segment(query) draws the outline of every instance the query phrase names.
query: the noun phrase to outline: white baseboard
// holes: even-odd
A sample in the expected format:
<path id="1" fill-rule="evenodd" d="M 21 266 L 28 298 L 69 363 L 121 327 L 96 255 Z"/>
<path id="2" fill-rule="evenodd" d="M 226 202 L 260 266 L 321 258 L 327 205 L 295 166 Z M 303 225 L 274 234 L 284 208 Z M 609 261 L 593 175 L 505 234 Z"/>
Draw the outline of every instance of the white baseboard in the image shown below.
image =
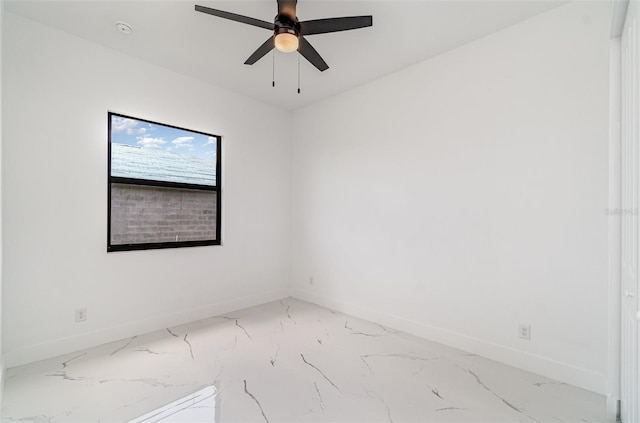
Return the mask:
<path id="1" fill-rule="evenodd" d="M 191 322 L 285 298 L 291 294 L 286 289 L 238 298 L 165 315 L 160 315 L 116 327 L 111 327 L 45 342 L 6 352 L 5 361 L 7 368 L 14 367 L 100 345 L 111 342 Z"/>
<path id="2" fill-rule="evenodd" d="M 292 290 L 292 297 L 329 308 L 367 320 L 382 324 L 402 331 L 455 348 L 491 359 L 556 380 L 600 394 L 605 394 L 606 376 L 593 371 L 515 349 L 419 322 L 382 312 L 347 301 L 338 300 L 319 294 L 294 288 Z"/>

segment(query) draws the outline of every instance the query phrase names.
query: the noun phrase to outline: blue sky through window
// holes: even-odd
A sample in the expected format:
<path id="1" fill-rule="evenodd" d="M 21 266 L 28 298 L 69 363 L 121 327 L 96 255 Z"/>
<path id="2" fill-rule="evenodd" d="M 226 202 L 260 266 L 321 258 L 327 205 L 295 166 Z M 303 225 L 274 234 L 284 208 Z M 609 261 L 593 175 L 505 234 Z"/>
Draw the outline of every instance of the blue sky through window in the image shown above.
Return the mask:
<path id="1" fill-rule="evenodd" d="M 139 147 L 170 152 L 187 156 L 191 156 L 216 163 L 216 138 L 187 130 L 179 129 L 126 117 L 111 115 L 111 142 Z"/>

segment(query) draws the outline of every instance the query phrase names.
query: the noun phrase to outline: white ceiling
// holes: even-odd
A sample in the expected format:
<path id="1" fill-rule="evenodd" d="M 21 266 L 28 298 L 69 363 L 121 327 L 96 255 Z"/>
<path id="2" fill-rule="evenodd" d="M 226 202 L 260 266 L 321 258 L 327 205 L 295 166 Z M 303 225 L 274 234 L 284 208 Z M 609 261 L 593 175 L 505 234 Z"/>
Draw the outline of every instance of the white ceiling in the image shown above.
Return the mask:
<path id="1" fill-rule="evenodd" d="M 275 53 L 276 87 L 271 87 L 273 57 L 270 53 L 252 66 L 243 64 L 247 57 L 271 35 L 270 31 L 196 12 L 193 5 L 198 4 L 272 22 L 277 10 L 275 0 L 241 1 L 180 0 L 108 1 L 85 0 L 81 1 L 4 1 L 6 10 L 57 28 L 146 61 L 289 110 L 295 109 L 381 77 L 546 11 L 566 2 L 544 0 L 470 1 L 393 0 L 379 1 L 362 0 L 350 1 L 300 0 L 297 9 L 299 20 L 373 14 L 373 27 L 351 31 L 311 36 L 307 38 L 331 67 L 322 74 L 304 59 L 300 60 L 302 94 L 297 94 L 297 72 L 298 54 Z M 129 23 L 134 29 L 131 35 L 120 34 L 115 27 L 117 20 Z"/>

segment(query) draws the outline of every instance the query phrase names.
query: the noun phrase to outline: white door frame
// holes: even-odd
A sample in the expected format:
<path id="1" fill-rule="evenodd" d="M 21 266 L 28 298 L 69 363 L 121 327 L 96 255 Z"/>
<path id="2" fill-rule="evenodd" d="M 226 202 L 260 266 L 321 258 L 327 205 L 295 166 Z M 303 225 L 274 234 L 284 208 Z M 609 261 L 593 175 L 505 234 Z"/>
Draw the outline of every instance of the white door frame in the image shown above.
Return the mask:
<path id="1" fill-rule="evenodd" d="M 609 129 L 609 181 L 608 214 L 608 318 L 607 383 L 606 389 L 607 401 L 607 418 L 611 421 L 616 421 L 619 416 L 620 382 L 620 364 L 621 342 L 620 332 L 621 318 L 621 306 L 620 302 L 621 286 L 621 275 L 620 271 L 621 255 L 621 229 L 620 214 L 615 212 L 621 210 L 620 201 L 621 173 L 620 152 L 621 154 L 620 137 L 620 102 L 621 98 L 620 75 L 621 60 L 620 51 L 620 37 L 610 39 L 610 90 L 609 98 L 610 102 Z"/>
<path id="2" fill-rule="evenodd" d="M 619 60 L 610 60 L 610 128 L 610 202 L 615 198 L 617 189 L 613 186 L 615 177 L 616 155 L 618 159 L 620 186 L 620 222 L 620 249 L 615 248 L 615 222 L 609 222 L 609 238 L 610 266 L 615 266 L 614 256 L 618 250 L 621 259 L 620 263 L 619 282 L 615 277 L 615 268 L 610 267 L 609 293 L 609 329 L 607 373 L 607 410 L 609 418 L 620 417 L 624 423 L 636 423 L 640 418 L 640 392 L 638 388 L 640 376 L 638 357 L 640 346 L 638 323 L 640 316 L 637 297 L 640 286 L 638 271 L 638 231 L 640 220 L 638 213 L 639 182 L 638 143 L 638 99 L 640 95 L 639 64 L 640 51 L 640 3 L 614 0 L 611 30 L 612 39 L 622 34 L 621 42 L 612 42 L 611 56 L 619 55 Z M 618 363 L 615 357 L 616 336 L 620 337 Z M 618 396 L 622 401 L 617 403 L 618 409 L 614 415 L 616 387 Z M 619 325 L 615 324 L 613 315 L 619 309 Z M 617 302 L 614 297 L 617 283 L 619 283 Z M 611 148 L 617 144 L 620 149 Z"/>
<path id="3" fill-rule="evenodd" d="M 616 421 L 620 416 L 621 352 L 621 214 L 621 104 L 622 99 L 621 90 L 621 38 L 629 4 L 629 0 L 613 0 L 610 29 L 609 82 L 609 176 L 608 217 L 608 313 L 607 384 L 606 388 L 607 402 L 607 418 L 611 421 Z"/>

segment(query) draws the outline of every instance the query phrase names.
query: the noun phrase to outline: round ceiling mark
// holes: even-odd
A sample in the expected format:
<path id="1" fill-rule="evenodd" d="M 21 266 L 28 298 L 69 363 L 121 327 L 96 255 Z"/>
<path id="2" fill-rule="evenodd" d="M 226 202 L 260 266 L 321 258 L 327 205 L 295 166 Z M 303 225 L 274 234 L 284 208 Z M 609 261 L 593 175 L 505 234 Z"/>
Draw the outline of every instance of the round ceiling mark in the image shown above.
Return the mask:
<path id="1" fill-rule="evenodd" d="M 133 30 L 131 25 L 121 21 L 117 21 L 115 25 L 119 32 L 126 35 L 131 34 Z"/>

